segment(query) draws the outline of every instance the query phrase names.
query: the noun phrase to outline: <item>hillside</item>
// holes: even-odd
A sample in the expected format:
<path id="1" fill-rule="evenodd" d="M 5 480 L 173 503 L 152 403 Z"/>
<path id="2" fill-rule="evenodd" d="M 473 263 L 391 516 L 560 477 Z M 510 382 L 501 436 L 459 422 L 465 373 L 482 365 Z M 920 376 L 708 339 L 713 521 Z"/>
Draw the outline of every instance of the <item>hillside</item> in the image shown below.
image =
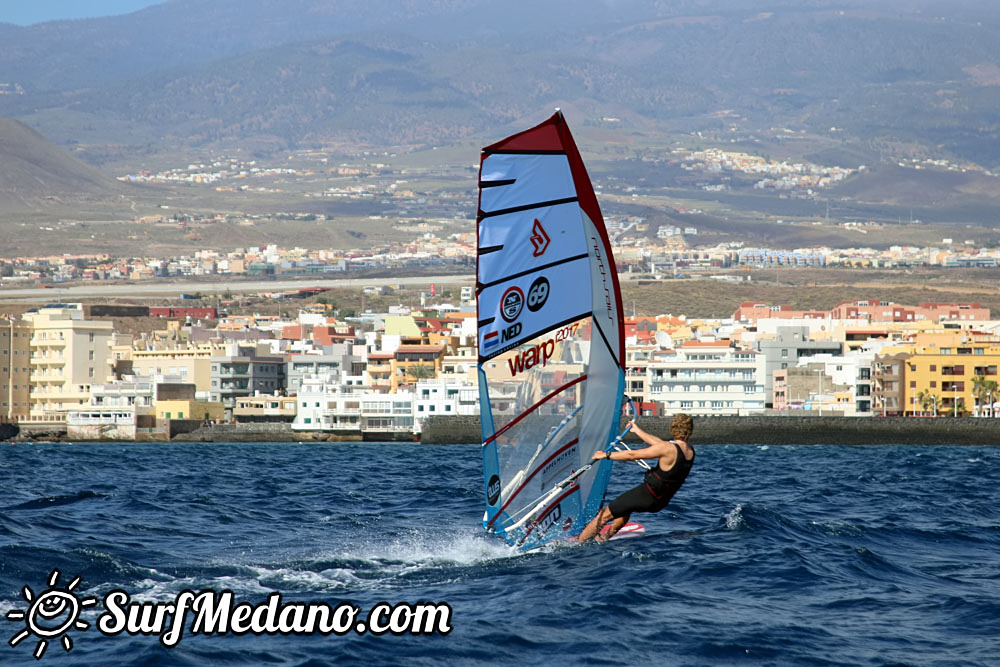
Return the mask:
<path id="1" fill-rule="evenodd" d="M 610 3 L 597 0 L 492 3 L 485 0 L 373 0 L 364 4 L 342 0 L 171 0 L 128 16 L 2 28 L 0 58 L 0 114 L 20 118 L 59 143 L 79 142 L 88 161 L 114 160 L 119 154 L 239 145 L 270 154 L 301 146 L 335 145 L 358 149 L 437 145 L 463 137 L 494 137 L 541 118 L 555 106 L 574 109 L 588 123 L 615 117 L 619 134 L 638 144 L 660 145 L 693 133 L 719 141 L 744 140 L 781 126 L 808 131 L 850 151 L 860 148 L 885 158 L 929 155 L 975 162 L 989 168 L 1000 165 L 1000 131 L 994 119 L 1000 96 L 1000 7 L 967 1 L 915 0 L 761 0 L 749 8 L 740 0 L 681 0 L 669 3 Z"/>
<path id="2" fill-rule="evenodd" d="M 38 133 L 17 120 L 0 118 L 0 211 L 7 213 L 15 211 L 29 211 L 82 199 L 97 199 L 115 197 L 123 191 L 118 182 L 100 170 L 85 163 L 74 157 L 66 150 L 47 140 Z"/>

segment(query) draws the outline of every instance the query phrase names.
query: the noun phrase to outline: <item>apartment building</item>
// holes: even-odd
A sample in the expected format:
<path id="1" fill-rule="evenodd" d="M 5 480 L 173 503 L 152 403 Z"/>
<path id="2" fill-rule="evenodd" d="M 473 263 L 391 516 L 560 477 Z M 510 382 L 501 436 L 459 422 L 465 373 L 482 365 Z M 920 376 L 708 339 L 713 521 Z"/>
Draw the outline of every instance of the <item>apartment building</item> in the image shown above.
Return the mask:
<path id="1" fill-rule="evenodd" d="M 113 378 L 111 349 L 114 342 L 113 324 L 109 321 L 85 320 L 81 304 L 54 304 L 26 312 L 21 317 L 31 328 L 30 347 L 30 369 L 29 421 L 66 423 L 67 411 L 89 406 L 91 385 L 107 383 Z"/>
<path id="2" fill-rule="evenodd" d="M 225 345 L 209 343 L 191 343 L 182 345 L 170 344 L 142 349 L 134 349 L 131 354 L 131 366 L 133 375 L 149 378 L 157 376 L 170 376 L 195 385 L 197 394 L 202 398 L 208 398 L 211 392 L 211 361 L 213 357 L 225 353 Z"/>
<path id="3" fill-rule="evenodd" d="M 836 341 L 813 340 L 810 336 L 810 329 L 805 326 L 778 327 L 775 337 L 760 337 L 754 344 L 754 349 L 764 356 L 764 390 L 767 396 L 767 407 L 776 407 L 772 403 L 774 372 L 797 366 L 802 359 L 818 355 L 839 355 L 842 351 L 842 344 Z"/>
<path id="4" fill-rule="evenodd" d="M 903 379 L 900 390 L 901 407 L 900 412 L 905 415 L 940 415 L 959 416 L 978 413 L 980 406 L 1000 400 L 1000 395 L 989 396 L 984 388 L 987 382 L 1000 382 L 1000 337 L 966 331 L 917 334 L 909 346 L 886 348 L 885 352 L 903 361 Z"/>
<path id="5" fill-rule="evenodd" d="M 765 356 L 757 351 L 738 348 L 728 339 L 713 341 L 687 341 L 673 349 L 654 356 L 647 367 L 645 400 L 661 403 L 664 413 L 685 412 L 702 415 L 741 415 L 764 411 L 767 399 L 764 388 Z"/>
<path id="6" fill-rule="evenodd" d="M 231 417 L 238 398 L 252 396 L 259 394 L 272 394 L 286 389 L 286 355 L 272 355 L 267 344 L 252 345 L 230 344 L 225 347 L 225 353 L 211 357 L 210 401 L 224 403 L 227 418 Z"/>
<path id="7" fill-rule="evenodd" d="M 333 377 L 311 377 L 303 380 L 297 399 L 297 413 L 292 423 L 292 430 L 322 432 L 344 439 L 361 439 L 363 435 L 376 439 L 380 437 L 393 437 L 414 432 L 414 394 L 406 390 L 391 394 L 379 393 L 370 389 L 348 390 L 338 385 Z"/>
<path id="8" fill-rule="evenodd" d="M 30 374 L 30 324 L 7 316 L 0 316 L 0 371 L 0 422 L 13 422 L 26 421 L 29 416 Z"/>
<path id="9" fill-rule="evenodd" d="M 323 347 L 323 352 L 307 352 L 290 354 L 286 369 L 287 381 L 287 390 L 289 394 L 298 394 L 304 377 L 334 375 L 346 383 L 350 382 L 349 377 L 363 374 L 365 367 L 364 345 L 336 344 Z"/>

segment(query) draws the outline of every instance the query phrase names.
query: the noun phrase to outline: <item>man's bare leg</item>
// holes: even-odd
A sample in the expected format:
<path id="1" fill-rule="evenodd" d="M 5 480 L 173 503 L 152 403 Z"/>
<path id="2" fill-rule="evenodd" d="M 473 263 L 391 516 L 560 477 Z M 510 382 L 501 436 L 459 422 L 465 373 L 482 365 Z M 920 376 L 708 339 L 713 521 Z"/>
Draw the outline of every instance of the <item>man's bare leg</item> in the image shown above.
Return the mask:
<path id="1" fill-rule="evenodd" d="M 597 536 L 597 540 L 602 542 L 611 539 L 628 521 L 630 515 L 625 515 L 627 516 L 615 518 L 607 531 Z"/>
<path id="2" fill-rule="evenodd" d="M 577 538 L 577 542 L 584 542 L 595 538 L 598 534 L 600 530 L 605 524 L 614 519 L 608 506 L 606 506 L 599 511 L 597 515 L 584 529 Z"/>

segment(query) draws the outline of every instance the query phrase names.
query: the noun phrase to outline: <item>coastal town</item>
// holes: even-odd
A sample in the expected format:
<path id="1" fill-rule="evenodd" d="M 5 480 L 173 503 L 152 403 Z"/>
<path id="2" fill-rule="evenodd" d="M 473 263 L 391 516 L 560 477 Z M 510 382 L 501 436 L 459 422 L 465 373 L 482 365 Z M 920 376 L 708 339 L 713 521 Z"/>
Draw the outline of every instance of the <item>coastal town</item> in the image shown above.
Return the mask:
<path id="1" fill-rule="evenodd" d="M 474 292 L 469 284 L 454 289 L 455 302 L 425 307 L 400 306 L 336 316 L 318 295 L 324 290 L 304 288 L 299 297 L 313 297 L 313 302 L 288 315 L 221 312 L 213 306 L 155 306 L 55 303 L 0 318 L 0 345 L 2 349 L 0 419 L 77 440 L 164 440 L 207 426 L 227 424 L 254 430 L 286 429 L 305 439 L 407 439 L 418 437 L 427 418 L 438 416 L 479 416 Z M 648 417 L 683 411 L 698 415 L 813 415 L 995 418 L 1000 415 L 1000 324 L 978 303 L 927 303 L 909 305 L 873 300 L 841 303 L 829 311 L 800 311 L 778 304 L 745 302 L 727 318 L 693 320 L 683 316 L 627 317 L 625 321 L 627 369 L 625 393 Z M 122 331 L 131 319 L 163 323 L 139 334 Z M 554 373 L 562 362 L 548 362 Z"/>
<path id="2" fill-rule="evenodd" d="M 275 244 L 259 247 L 237 248 L 227 252 L 207 249 L 188 255 L 166 258 L 113 257 L 109 254 L 66 254 L 0 259 L 0 287 L 35 285 L 53 287 L 72 282 L 125 281 L 146 281 L 177 278 L 347 277 L 366 271 L 385 271 L 407 269 L 429 269 L 460 272 L 471 270 L 474 263 L 475 233 L 471 232 L 454 233 L 442 239 L 429 232 L 423 240 L 347 250 L 311 250 L 303 248 L 283 248 Z M 842 249 L 821 247 L 789 250 L 745 246 L 731 242 L 707 247 L 693 244 L 690 239 L 697 237 L 697 228 L 661 227 L 655 240 L 619 235 L 614 250 L 617 264 L 624 273 L 672 278 L 686 271 L 755 267 L 819 267 L 906 268 L 927 266 L 950 268 L 993 268 L 1000 264 L 1000 247 L 984 247 L 957 243 L 946 237 L 938 247 L 894 246 L 884 249 L 864 247 Z M 643 230 L 642 220 L 616 224 L 613 220 L 608 223 L 612 231 L 629 224 Z"/>
<path id="3" fill-rule="evenodd" d="M 170 256 L 82 252 L 0 258 L 0 288 L 33 305 L 1 317 L 0 419 L 49 436 L 76 439 L 166 440 L 207 427 L 275 429 L 306 439 L 419 439 L 428 417 L 480 415 L 475 297 L 470 276 L 475 268 L 474 193 L 441 183 L 468 183 L 469 167 L 454 173 L 391 165 L 395 154 L 361 154 L 355 162 L 332 164 L 324 153 L 299 151 L 277 166 L 232 157 L 119 177 L 124 182 L 265 198 L 290 191 L 299 199 L 347 203 L 384 228 L 377 238 L 349 230 L 358 246 L 325 249 L 272 243 L 223 249 L 200 241 L 226 230 L 296 224 L 331 226 L 340 222 L 333 213 L 195 213 L 164 203 L 156 215 L 139 215 L 123 226 L 134 247 L 153 234 L 171 234 L 198 249 Z M 1000 415 L 1000 332 L 987 307 L 975 302 L 897 304 L 875 296 L 838 304 L 827 311 L 748 301 L 731 313 L 643 315 L 627 308 L 625 393 L 647 416 L 685 411 L 697 415 L 973 416 Z M 621 280 L 662 284 L 682 277 L 748 283 L 760 269 L 986 269 L 999 266 L 1000 246 L 955 235 L 932 245 L 762 247 L 700 228 L 701 209 L 676 205 L 668 224 L 612 207 L 605 220 Z M 866 168 L 830 167 L 712 149 L 676 149 L 661 158 L 703 191 L 770 190 L 805 200 Z M 91 302 L 70 296 L 88 285 L 153 285 L 172 282 L 173 300 Z M 878 237 L 885 221 L 816 219 L 772 220 L 776 225 L 836 227 L 861 239 Z M 605 175 L 597 181 L 603 197 L 620 202 L 648 196 L 655 190 Z M 361 301 L 349 307 L 323 295 L 333 281 L 361 279 Z M 418 298 L 397 298 L 392 276 L 406 276 L 409 283 L 437 275 L 439 294 L 428 280 Z M 43 239 L 87 223 L 66 220 L 29 230 Z M 899 166 L 961 172 L 974 167 L 938 161 Z M 236 297 L 249 281 L 265 285 L 255 300 Z M 42 299 L 24 295 L 35 288 L 52 289 Z"/>

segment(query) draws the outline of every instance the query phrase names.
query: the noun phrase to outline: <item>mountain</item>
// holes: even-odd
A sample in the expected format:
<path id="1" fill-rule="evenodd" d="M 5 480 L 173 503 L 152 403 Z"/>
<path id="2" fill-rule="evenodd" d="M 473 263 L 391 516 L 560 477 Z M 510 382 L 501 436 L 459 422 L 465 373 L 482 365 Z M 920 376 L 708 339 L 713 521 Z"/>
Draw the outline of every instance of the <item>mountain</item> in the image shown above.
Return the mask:
<path id="1" fill-rule="evenodd" d="M 0 118 L 0 211 L 6 212 L 36 210 L 62 200 L 91 199 L 114 197 L 123 191 L 119 182 L 97 169 L 72 156 L 66 149 L 58 146 L 17 120 Z"/>
<path id="2" fill-rule="evenodd" d="M 491 138 L 540 119 L 560 105 L 592 125 L 614 117 L 621 132 L 652 145 L 669 145 L 677 135 L 700 132 L 725 141 L 785 127 L 819 137 L 827 148 L 841 144 L 881 159 L 934 156 L 992 167 L 1000 166 L 1000 128 L 994 116 L 1000 100 L 1000 6 L 968 0 L 682 0 L 639 3 L 611 0 L 491 1 L 485 0 L 171 0 L 130 15 L 23 27 L 0 25 L 0 115 L 17 117 L 60 144 L 80 143 L 80 154 L 95 163 L 133 153 L 240 145 L 263 153 L 324 144 L 361 148 L 435 145 L 467 137 Z"/>

